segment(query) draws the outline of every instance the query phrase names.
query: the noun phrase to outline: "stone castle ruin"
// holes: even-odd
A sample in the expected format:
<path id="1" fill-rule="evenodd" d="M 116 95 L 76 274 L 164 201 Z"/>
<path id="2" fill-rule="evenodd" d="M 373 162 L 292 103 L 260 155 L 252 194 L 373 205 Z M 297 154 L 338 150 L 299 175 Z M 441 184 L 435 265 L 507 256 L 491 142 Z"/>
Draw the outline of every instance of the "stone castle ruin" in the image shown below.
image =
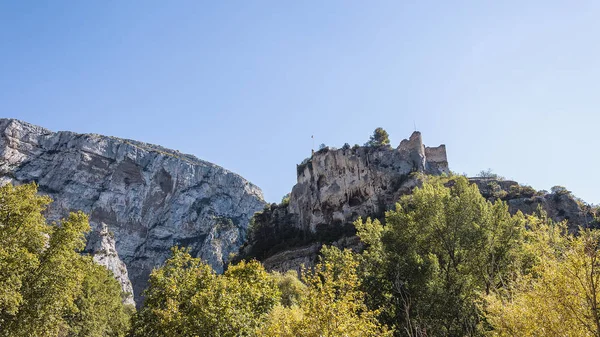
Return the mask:
<path id="1" fill-rule="evenodd" d="M 395 204 L 400 196 L 411 189 L 408 177 L 412 172 L 418 172 L 435 175 L 449 174 L 445 145 L 430 147 L 424 146 L 420 132 L 414 132 L 409 138 L 402 141 L 396 149 L 386 146 L 330 150 L 326 149 L 316 152 L 307 163 L 298 167 L 297 184 L 293 187 L 290 197 L 289 212 L 297 217 L 296 226 L 303 229 L 309 229 L 314 232 L 322 225 L 340 224 L 354 221 L 357 217 L 372 214 L 379 214 Z"/>
<path id="2" fill-rule="evenodd" d="M 390 146 L 356 146 L 352 148 L 333 149 L 325 148 L 316 152 L 297 167 L 297 184 L 293 187 L 287 204 L 270 205 L 254 216 L 255 228 L 242 252 L 242 256 L 259 258 L 269 269 L 284 270 L 291 268 L 296 269 L 302 264 L 310 265 L 317 256 L 321 243 L 326 242 L 335 243 L 349 240 L 354 242 L 339 243 L 343 246 L 353 246 L 355 242 L 353 222 L 359 217 L 382 217 L 385 211 L 393 208 L 400 196 L 411 192 L 420 181 L 413 173 L 421 173 L 435 175 L 448 174 L 449 170 L 445 146 L 427 147 L 423 144 L 421 133 L 415 131 L 409 138 L 402 141 L 396 149 Z"/>

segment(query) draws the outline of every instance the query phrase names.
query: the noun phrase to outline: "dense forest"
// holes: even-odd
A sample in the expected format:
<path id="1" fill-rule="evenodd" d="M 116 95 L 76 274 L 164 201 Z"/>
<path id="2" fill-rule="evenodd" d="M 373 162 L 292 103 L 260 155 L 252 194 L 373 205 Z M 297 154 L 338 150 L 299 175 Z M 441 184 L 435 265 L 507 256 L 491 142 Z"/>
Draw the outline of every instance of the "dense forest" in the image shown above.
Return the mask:
<path id="1" fill-rule="evenodd" d="M 38 194 L 36 184 L 16 186 L 6 185 L 0 188 L 0 336 L 357 336 L 600 336 L 600 274 L 599 255 L 600 230 L 582 228 L 576 233 L 569 233 L 565 223 L 552 222 L 541 210 L 537 215 L 510 214 L 506 203 L 500 200 L 491 202 L 482 197 L 477 187 L 462 176 L 436 177 L 426 176 L 421 186 L 399 200 L 395 209 L 387 212 L 382 220 L 360 219 L 353 223 L 364 248 L 358 251 L 324 246 L 317 266 L 287 273 L 268 272 L 257 260 L 241 261 L 229 266 L 223 274 L 217 274 L 202 260 L 191 256 L 187 248 L 175 247 L 166 263 L 152 272 L 143 305 L 137 310 L 122 304 L 121 288 L 108 270 L 93 263 L 91 257 L 81 254 L 89 227 L 87 216 L 82 213 L 73 213 L 58 223 L 48 224 L 42 213 L 51 200 Z"/>

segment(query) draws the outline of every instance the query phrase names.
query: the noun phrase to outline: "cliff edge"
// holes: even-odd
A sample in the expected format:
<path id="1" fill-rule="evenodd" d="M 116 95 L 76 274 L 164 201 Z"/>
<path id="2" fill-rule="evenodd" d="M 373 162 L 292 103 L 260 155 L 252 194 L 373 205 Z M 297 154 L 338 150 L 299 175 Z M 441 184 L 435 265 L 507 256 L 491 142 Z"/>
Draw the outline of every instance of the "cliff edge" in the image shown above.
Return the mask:
<path id="1" fill-rule="evenodd" d="M 230 253 L 236 252 L 245 239 L 248 224 L 255 211 L 262 209 L 265 204 L 261 190 L 240 176 L 218 166 L 189 155 L 155 145 L 129 140 L 92 134 L 79 134 L 71 132 L 53 132 L 38 126 L 12 119 L 0 119 L 0 183 L 22 183 L 37 182 L 40 192 L 54 199 L 47 212 L 47 218 L 52 221 L 65 216 L 72 210 L 82 210 L 90 215 L 90 223 L 93 229 L 86 251 L 94 254 L 96 261 L 109 267 L 121 283 L 125 292 L 132 290 L 137 299 L 146 285 L 150 271 L 161 264 L 170 255 L 170 247 L 177 245 L 189 247 L 193 255 L 201 257 L 213 266 L 215 270 L 222 271 Z M 127 275 L 133 287 L 127 285 Z"/>

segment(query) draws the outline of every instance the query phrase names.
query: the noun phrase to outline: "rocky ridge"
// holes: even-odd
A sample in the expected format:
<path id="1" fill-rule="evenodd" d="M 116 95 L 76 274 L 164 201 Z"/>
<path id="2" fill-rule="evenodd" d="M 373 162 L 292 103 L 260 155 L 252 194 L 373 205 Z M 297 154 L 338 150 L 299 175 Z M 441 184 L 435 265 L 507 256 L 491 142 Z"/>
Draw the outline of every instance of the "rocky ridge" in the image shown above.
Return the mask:
<path id="1" fill-rule="evenodd" d="M 268 269 L 283 271 L 313 265 L 323 243 L 360 250 L 361 245 L 351 223 L 359 217 L 369 217 L 383 219 L 384 211 L 392 209 L 399 198 L 421 184 L 423 175 L 435 175 L 450 174 L 444 145 L 432 148 L 424 147 L 420 133 L 414 132 L 408 140 L 403 140 L 397 148 L 387 147 L 358 147 L 335 150 L 324 148 L 298 166 L 297 173 L 297 183 L 293 188 L 288 200 L 280 204 L 268 205 L 254 217 L 248 241 L 240 251 L 241 257 L 254 257 L 260 259 Z M 575 231 L 580 227 L 599 227 L 599 214 L 566 191 L 553 192 L 537 191 L 528 186 L 523 186 L 514 181 L 489 178 L 469 178 L 470 182 L 476 184 L 484 197 L 491 201 L 498 199 L 506 201 L 512 214 L 520 211 L 526 214 L 537 213 L 540 208 L 556 221 L 567 220 L 570 231 Z"/>
<path id="2" fill-rule="evenodd" d="M 285 271 L 314 263 L 322 244 L 360 249 L 361 245 L 351 223 L 359 217 L 382 218 L 385 211 L 391 208 L 400 197 L 420 185 L 422 174 L 437 175 L 450 174 L 445 146 L 425 147 L 418 131 L 394 148 L 390 146 L 327 148 L 318 151 L 297 166 L 297 181 L 288 198 L 280 204 L 265 205 L 260 189 L 239 176 L 208 162 L 158 146 L 119 138 L 69 132 L 55 132 L 13 119 L 0 119 L 0 183 L 20 183 L 37 182 L 41 193 L 50 195 L 54 200 L 46 213 L 49 220 L 58 220 L 72 210 L 82 210 L 89 214 L 92 227 L 85 252 L 93 255 L 95 261 L 112 271 L 126 294 L 134 294 L 138 303 L 150 271 L 168 258 L 170 246 L 180 245 L 189 247 L 193 255 L 203 258 L 218 271 L 222 271 L 230 255 L 239 251 L 239 258 L 256 257 L 269 269 Z M 490 178 L 469 178 L 489 200 L 501 199 L 507 202 L 511 212 L 535 213 L 540 208 L 556 221 L 568 220 L 570 230 L 576 231 L 578 227 L 599 227 L 599 214 L 566 191 L 550 193 L 536 190 L 513 181 Z M 125 297 L 125 303 L 133 303 L 133 296 Z M 246 230 L 251 227 L 246 244 Z"/>
<path id="3" fill-rule="evenodd" d="M 133 294 L 133 288 L 128 274 L 127 267 L 123 261 L 119 257 L 116 247 L 114 235 L 113 233 L 109 231 L 107 225 L 103 223 L 98 229 L 91 232 L 88 236 L 88 240 L 85 252 L 93 256 L 93 260 L 100 265 L 104 266 L 114 274 L 114 276 L 121 285 L 122 291 L 124 295 L 123 303 L 129 305 L 135 305 Z"/>
<path id="4" fill-rule="evenodd" d="M 408 140 L 403 140 L 397 148 L 387 146 L 350 148 L 333 150 L 326 148 L 317 152 L 308 160 L 297 168 L 297 184 L 293 187 L 289 201 L 289 211 L 297 220 L 292 224 L 303 230 L 317 231 L 320 226 L 335 226 L 353 221 L 359 216 L 366 214 L 379 214 L 397 201 L 399 196 L 406 192 L 408 178 L 411 173 L 418 172 L 435 175 L 449 173 L 445 145 L 433 148 L 424 146 L 421 134 L 415 131 Z"/>
<path id="5" fill-rule="evenodd" d="M 137 300 L 145 287 L 150 270 L 162 263 L 170 254 L 170 247 L 180 245 L 189 247 L 193 255 L 201 257 L 220 272 L 231 254 L 235 252 L 245 239 L 247 226 L 254 212 L 263 208 L 265 204 L 261 190 L 240 176 L 211 163 L 200 160 L 193 156 L 142 142 L 92 134 L 79 134 L 71 132 L 53 132 L 38 126 L 12 119 L 0 119 L 0 183 L 22 183 L 37 182 L 41 193 L 49 195 L 54 201 L 47 210 L 47 218 L 52 221 L 65 217 L 70 210 L 82 210 L 90 215 L 90 223 L 93 229 L 86 251 L 94 254 L 96 261 L 107 266 L 121 283 L 125 293 L 132 291 Z"/>
<path id="6" fill-rule="evenodd" d="M 599 219 L 600 214 L 596 214 L 597 211 L 582 201 L 576 198 L 568 190 L 558 190 L 551 193 L 544 191 L 538 191 L 528 186 L 521 185 L 516 181 L 502 179 L 473 177 L 468 180 L 477 185 L 482 195 L 491 201 L 498 199 L 506 201 L 509 207 L 509 211 L 514 214 L 518 211 L 528 214 L 534 214 L 541 210 L 545 212 L 551 219 L 558 222 L 563 221 L 567 221 L 568 228 L 572 232 L 576 232 L 579 227 L 593 227 L 595 228 L 600 226 Z"/>
<path id="7" fill-rule="evenodd" d="M 395 148 L 388 146 L 360 147 L 336 149 L 325 148 L 316 152 L 297 167 L 297 183 L 293 188 L 286 203 L 279 205 L 269 205 L 254 217 L 249 241 L 241 250 L 241 257 L 255 257 L 262 260 L 269 269 L 285 269 L 293 264 L 278 254 L 287 254 L 290 259 L 305 262 L 314 258 L 322 242 L 335 243 L 344 246 L 354 233 L 352 222 L 358 218 L 367 216 L 382 217 L 384 212 L 392 207 L 401 195 L 409 193 L 420 182 L 415 177 L 415 173 L 435 175 L 449 174 L 445 145 L 434 147 L 425 147 L 420 132 L 414 132 L 409 139 L 405 139 Z M 299 254 L 292 253 L 297 249 Z"/>

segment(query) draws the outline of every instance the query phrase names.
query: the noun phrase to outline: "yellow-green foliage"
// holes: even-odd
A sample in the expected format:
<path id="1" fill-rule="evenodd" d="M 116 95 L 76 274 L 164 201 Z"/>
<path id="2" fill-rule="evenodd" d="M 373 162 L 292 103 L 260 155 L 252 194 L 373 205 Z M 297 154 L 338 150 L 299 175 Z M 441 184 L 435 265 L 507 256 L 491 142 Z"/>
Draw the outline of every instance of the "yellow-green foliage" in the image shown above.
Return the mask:
<path id="1" fill-rule="evenodd" d="M 33 184 L 14 187 L 8 184 L 0 188 L 0 336 L 124 336 L 128 326 L 126 310 L 121 303 L 120 286 L 104 267 L 94 266 L 89 257 L 83 257 L 79 253 L 85 246 L 85 234 L 89 229 L 87 216 L 80 212 L 71 214 L 59 224 L 47 225 L 42 212 L 52 200 L 37 195 L 37 187 Z"/>
<path id="2" fill-rule="evenodd" d="M 152 272 L 146 295 L 144 306 L 136 316 L 134 320 L 133 336 L 248 336 L 259 323 L 279 300 L 279 291 L 274 279 L 265 271 L 261 264 L 255 261 L 243 262 L 231 267 L 222 275 L 217 275 L 212 268 L 200 259 L 191 257 L 186 249 L 174 248 L 172 257 L 166 261 L 164 266 Z"/>
<path id="3" fill-rule="evenodd" d="M 296 272 L 268 274 L 257 261 L 243 262 L 230 266 L 223 275 L 217 275 L 207 264 L 196 258 L 191 257 L 186 249 L 174 248 L 172 257 L 160 268 L 152 272 L 144 306 L 134 318 L 133 336 L 308 336 L 387 336 L 387 331 L 375 320 L 376 312 L 368 310 L 363 301 L 364 294 L 358 289 L 360 283 L 356 270 L 358 263 L 351 252 L 325 247 L 323 261 L 312 271 L 306 271 L 303 275 L 304 284 L 297 279 Z"/>
<path id="4" fill-rule="evenodd" d="M 365 145 L 366 146 L 377 146 L 388 145 L 390 144 L 389 135 L 383 128 L 379 127 L 374 130 L 374 131 L 369 140 Z"/>
<path id="5" fill-rule="evenodd" d="M 11 185 L 0 186 L 0 314 L 1 318 L 10 317 L 18 312 L 19 307 L 23 302 L 23 294 L 21 293 L 26 277 L 36 270 L 40 263 L 39 259 L 47 240 L 46 235 L 52 230 L 46 224 L 42 212 L 50 202 L 50 198 L 36 196 L 36 186 L 32 184 L 21 186 L 16 188 Z M 0 326 L 7 324 L 0 319 Z"/>
<path id="6" fill-rule="evenodd" d="M 278 306 L 271 312 L 267 321 L 257 331 L 256 336 L 290 336 L 309 337 L 332 336 L 363 337 L 374 336 L 391 336 L 390 332 L 376 320 L 376 312 L 368 309 L 364 303 L 364 293 L 359 290 L 360 282 L 357 272 L 358 262 L 354 254 L 348 250 L 342 251 L 334 247 L 324 247 L 322 251 L 323 258 L 313 271 L 304 271 L 303 279 L 307 286 L 306 293 L 299 305 L 294 305 L 290 307 Z"/>
<path id="7" fill-rule="evenodd" d="M 485 298 L 482 306 L 485 311 L 487 321 L 493 329 L 488 335 L 492 336 L 581 336 L 600 336 L 600 254 L 598 250 L 600 242 L 600 232 L 596 230 L 581 229 L 578 236 L 569 235 L 564 224 L 549 224 L 532 219 L 527 245 L 536 262 L 531 271 L 521 275 L 515 283 L 509 288 L 494 292 Z"/>
<path id="8" fill-rule="evenodd" d="M 129 327 L 129 318 L 135 310 L 132 305 L 124 307 L 121 300 L 122 290 L 120 285 L 115 281 L 112 273 L 104 267 L 93 262 L 91 258 L 83 257 L 81 266 L 84 272 L 84 276 L 81 293 L 75 300 L 76 309 L 66 317 L 68 328 L 69 326 L 68 336 L 94 337 L 113 336 L 124 336 Z"/>
<path id="9" fill-rule="evenodd" d="M 390 325 L 395 323 L 398 335 L 419 336 L 478 336 L 479 313 L 476 304 L 481 294 L 503 286 L 522 265 L 522 237 L 525 230 L 525 220 L 521 214 L 511 216 L 505 203 L 498 201 L 492 204 L 483 198 L 475 185 L 471 184 L 463 177 L 429 178 L 410 195 L 402 197 L 395 210 L 386 213 L 385 226 L 376 220 L 359 221 L 355 223 L 360 239 L 369 246 L 362 254 L 361 273 L 363 288 L 368 295 L 367 302 L 371 308 L 382 308 L 380 319 Z"/>
<path id="10" fill-rule="evenodd" d="M 294 270 L 289 270 L 285 273 L 273 272 L 272 276 L 275 280 L 278 287 L 281 293 L 281 304 L 287 307 L 299 304 L 303 298 L 306 290 L 306 285 L 301 282 L 298 278 L 298 273 Z"/>

